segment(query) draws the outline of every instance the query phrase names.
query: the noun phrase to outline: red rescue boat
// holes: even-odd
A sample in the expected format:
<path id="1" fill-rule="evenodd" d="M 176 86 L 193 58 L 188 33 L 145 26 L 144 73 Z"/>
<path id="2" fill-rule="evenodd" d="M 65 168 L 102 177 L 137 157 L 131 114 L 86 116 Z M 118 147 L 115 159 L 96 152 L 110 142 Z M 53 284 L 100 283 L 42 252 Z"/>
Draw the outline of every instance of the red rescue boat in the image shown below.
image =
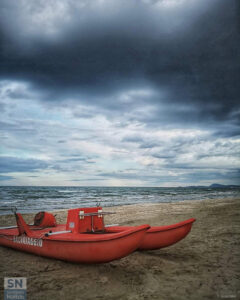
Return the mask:
<path id="1" fill-rule="evenodd" d="M 163 226 L 154 226 L 148 229 L 138 249 L 141 250 L 151 250 L 158 249 L 170 246 L 176 243 L 184 238 L 191 231 L 192 225 L 197 219 L 192 218 L 175 224 Z M 124 231 L 134 227 L 128 226 L 112 226 L 105 231 L 114 233 Z"/>
<path id="2" fill-rule="evenodd" d="M 128 255 L 137 249 L 143 240 L 145 233 L 150 227 L 149 225 L 143 225 L 129 228 L 116 232 L 108 232 L 104 231 L 103 215 L 108 213 L 102 212 L 102 208 L 80 208 L 68 210 L 68 215 L 67 224 L 61 225 L 57 225 L 55 219 L 52 214 L 42 212 L 36 215 L 34 225 L 27 225 L 24 220 L 21 214 L 15 212 L 17 226 L 6 227 L 0 229 L 0 245 L 10 247 L 22 251 L 44 256 L 73 262 L 84 263 L 103 263 L 118 259 Z"/>

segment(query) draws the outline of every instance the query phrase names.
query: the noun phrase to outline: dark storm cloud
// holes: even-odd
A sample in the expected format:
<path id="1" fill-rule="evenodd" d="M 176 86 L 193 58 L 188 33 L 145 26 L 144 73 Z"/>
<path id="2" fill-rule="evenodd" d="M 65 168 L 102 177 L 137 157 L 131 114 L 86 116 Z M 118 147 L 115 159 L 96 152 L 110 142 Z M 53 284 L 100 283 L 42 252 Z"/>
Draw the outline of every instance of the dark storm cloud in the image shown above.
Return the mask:
<path id="1" fill-rule="evenodd" d="M 229 137 L 238 137 L 240 134 L 239 126 L 236 125 L 238 124 L 230 124 L 228 127 L 227 125 L 222 128 L 223 129 L 217 128 L 218 129 L 214 132 L 214 136 L 219 136 L 228 138 Z"/>
<path id="2" fill-rule="evenodd" d="M 80 162 L 82 163 L 91 164 L 95 163 L 94 161 L 90 160 L 86 157 L 81 157 L 77 158 L 70 158 L 62 160 L 57 161 L 60 163 L 76 163 Z"/>
<path id="3" fill-rule="evenodd" d="M 138 135 L 133 135 L 129 136 L 125 136 L 122 140 L 122 142 L 136 143 L 140 143 L 144 142 L 143 138 L 142 138 Z"/>
<path id="4" fill-rule="evenodd" d="M 32 128 L 27 128 L 25 123 L 23 122 L 14 123 L 4 122 L 0 121 L 0 132 L 3 131 L 3 132 L 6 131 L 12 132 L 10 131 L 29 134 L 34 134 L 36 133 L 36 129 Z M 25 124 L 25 128 L 24 126 Z"/>
<path id="5" fill-rule="evenodd" d="M 91 181 L 89 182 L 93 181 L 97 181 L 95 182 L 99 181 L 103 181 L 108 179 L 100 178 L 85 178 L 83 179 L 74 179 L 68 180 L 66 181 L 77 182 L 86 182 Z"/>
<path id="6" fill-rule="evenodd" d="M 212 182 L 221 180 L 225 180 L 226 184 L 231 184 L 234 180 L 235 184 L 239 184 L 240 182 L 239 178 L 240 174 L 240 170 L 238 169 L 234 169 L 236 170 L 230 170 L 226 172 L 223 173 L 214 171 L 208 171 L 208 177 L 207 179 L 211 181 L 212 179 Z M 198 182 L 206 179 L 206 173 L 204 172 L 191 172 L 182 176 L 182 180 L 186 182 L 188 182 L 191 180 L 194 182 Z"/>
<path id="7" fill-rule="evenodd" d="M 179 182 L 178 176 L 174 177 L 175 176 L 169 176 L 165 174 L 163 175 L 158 174 L 152 175 L 145 174 L 143 175 L 136 171 L 132 173 L 118 172 L 103 173 L 98 175 L 101 177 L 128 180 L 144 180 L 145 182 L 158 183 L 167 181 L 169 183 Z M 221 179 L 228 180 L 225 182 L 230 183 L 234 179 L 236 183 L 239 183 L 239 169 L 229 170 L 222 174 L 216 171 L 208 170 L 208 175 L 207 179 L 215 181 Z M 181 174 L 181 183 L 188 183 L 193 181 L 198 182 L 202 180 L 206 180 L 206 176 L 206 172 L 201 172 L 201 170 L 198 170 L 190 168 L 190 171 L 186 170 L 185 174 Z"/>
<path id="8" fill-rule="evenodd" d="M 40 170 L 47 169 L 49 165 L 45 162 L 40 160 L 32 159 L 25 159 L 14 157 L 5 156 L 1 156 L 0 159 L 0 173 L 5 173 L 24 172 L 34 172 Z"/>
<path id="9" fill-rule="evenodd" d="M 121 172 L 119 172 L 99 173 L 98 176 L 105 177 L 110 179 L 112 178 L 130 180 L 139 180 L 152 181 L 154 182 L 160 180 L 166 180 L 167 176 L 165 175 L 152 175 L 142 174 L 138 172 L 129 173 L 123 172 L 120 171 Z"/>
<path id="10" fill-rule="evenodd" d="M 13 178 L 15 177 L 11 176 L 0 175 L 0 181 L 4 181 L 9 180 L 15 179 Z"/>
<path id="11" fill-rule="evenodd" d="M 61 1 L 72 9 L 70 15 L 72 22 L 69 26 L 58 26 L 59 37 L 45 37 L 40 33 L 48 30 L 48 22 L 43 23 L 43 28 L 35 28 L 35 34 L 23 31 L 32 24 L 22 10 L 21 20 L 17 17 L 20 6 L 11 1 L 2 1 L 1 20 L 1 78 L 25 80 L 34 84 L 36 88 L 43 92 L 45 101 L 73 98 L 78 99 L 82 102 L 119 113 L 133 110 L 139 105 L 152 104 L 155 108 L 155 113 L 144 116 L 133 115 L 132 119 L 139 119 L 147 124 L 182 123 L 206 122 L 211 124 L 220 121 L 239 122 L 238 116 L 231 113 L 239 109 L 239 30 L 238 25 L 239 11 L 236 0 L 205 1 L 184 2 L 178 12 L 172 12 L 154 9 L 154 5 L 161 5 L 164 1 L 151 1 L 143 3 L 134 1 L 130 4 L 120 5 L 116 0 L 116 7 L 113 5 L 102 10 L 88 9 L 85 1 L 85 9 L 74 10 L 73 1 Z M 133 88 L 140 88 L 144 85 L 154 89 L 156 94 L 139 100 L 139 95 L 133 103 L 123 104 L 115 98 L 116 93 Z M 34 3 L 30 1 L 27 8 L 34 12 Z M 44 6 L 41 1 L 40 12 Z M 20 1 L 24 6 L 28 2 Z M 91 2 L 93 8 L 95 2 Z"/>

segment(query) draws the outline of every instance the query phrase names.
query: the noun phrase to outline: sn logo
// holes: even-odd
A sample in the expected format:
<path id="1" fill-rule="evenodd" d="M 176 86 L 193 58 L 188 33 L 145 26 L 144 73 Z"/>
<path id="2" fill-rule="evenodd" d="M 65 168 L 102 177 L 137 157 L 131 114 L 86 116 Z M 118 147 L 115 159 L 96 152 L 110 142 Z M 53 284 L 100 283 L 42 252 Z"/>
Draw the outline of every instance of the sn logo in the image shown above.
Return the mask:
<path id="1" fill-rule="evenodd" d="M 18 290 L 26 290 L 26 278 L 24 277 L 15 277 L 11 278 L 5 277 L 4 280 L 4 288 L 8 290 L 10 289 L 13 290 L 13 289 Z"/>

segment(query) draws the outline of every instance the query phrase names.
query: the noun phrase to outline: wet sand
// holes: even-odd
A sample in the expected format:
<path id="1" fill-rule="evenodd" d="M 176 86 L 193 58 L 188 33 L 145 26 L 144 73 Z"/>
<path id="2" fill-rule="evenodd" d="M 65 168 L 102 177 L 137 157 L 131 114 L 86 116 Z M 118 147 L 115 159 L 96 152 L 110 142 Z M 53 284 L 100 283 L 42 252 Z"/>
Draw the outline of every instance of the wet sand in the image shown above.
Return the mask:
<path id="1" fill-rule="evenodd" d="M 0 279 L 2 283 L 0 287 L 0 298 L 3 299 L 3 277 L 27 277 L 27 290 L 28 300 L 49 299 L 64 299 L 68 300 L 83 299 L 124 299 L 128 300 L 159 299 L 178 299 L 240 299 L 240 199 L 214 199 L 216 200 L 193 201 L 185 201 L 177 203 L 148 204 L 124 206 L 111 208 L 105 208 L 105 211 L 116 211 L 117 215 L 110 215 L 105 218 L 105 224 L 113 223 L 134 225 L 148 223 L 152 225 L 165 225 L 174 223 L 193 217 L 197 218 L 190 233 L 185 239 L 170 247 L 154 251 L 136 252 L 120 260 L 98 265 L 84 265 L 69 263 L 37 256 L 16 251 L 8 248 L 0 247 Z M 0 216 L 0 226 L 15 223 L 13 217 L 7 216 Z M 65 223 L 66 211 L 57 212 L 57 220 Z M 26 215 L 25 219 L 32 223 L 32 216 Z"/>

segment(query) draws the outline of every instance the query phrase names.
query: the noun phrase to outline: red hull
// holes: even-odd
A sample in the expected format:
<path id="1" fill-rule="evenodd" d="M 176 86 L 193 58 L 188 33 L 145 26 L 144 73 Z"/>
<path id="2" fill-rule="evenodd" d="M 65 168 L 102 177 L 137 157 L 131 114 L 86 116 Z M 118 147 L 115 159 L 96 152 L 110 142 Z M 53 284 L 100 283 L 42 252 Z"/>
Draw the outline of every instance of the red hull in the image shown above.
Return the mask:
<path id="1" fill-rule="evenodd" d="M 192 225 L 196 219 L 192 218 L 172 225 L 162 226 L 154 226 L 148 229 L 138 249 L 141 250 L 151 250 L 158 249 L 170 246 L 176 243 L 184 238 L 190 232 Z M 130 226 L 115 226 L 107 228 L 107 232 L 120 232 L 134 227 Z"/>
<path id="2" fill-rule="evenodd" d="M 103 263 L 118 259 L 128 255 L 137 249 L 144 237 L 149 225 L 140 225 L 142 226 L 133 227 L 123 231 L 114 233 L 102 233 L 90 234 L 72 233 L 58 234 L 46 237 L 45 233 L 49 232 L 49 228 L 35 231 L 34 227 L 30 227 L 31 236 L 24 234 L 18 236 L 18 229 L 0 229 L 0 245 L 10 247 L 22 251 L 39 255 L 73 262 L 84 263 Z M 66 227 L 65 225 L 58 225 L 57 227 L 51 228 L 52 232 L 64 231 Z"/>

